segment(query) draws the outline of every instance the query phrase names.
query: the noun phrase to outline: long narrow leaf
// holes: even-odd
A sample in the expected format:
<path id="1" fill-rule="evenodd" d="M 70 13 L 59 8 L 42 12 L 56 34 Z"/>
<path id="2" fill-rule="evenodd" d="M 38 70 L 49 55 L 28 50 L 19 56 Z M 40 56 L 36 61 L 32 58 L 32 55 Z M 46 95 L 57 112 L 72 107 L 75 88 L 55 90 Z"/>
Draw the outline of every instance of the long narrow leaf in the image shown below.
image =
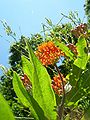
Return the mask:
<path id="1" fill-rule="evenodd" d="M 55 43 L 65 54 L 67 56 L 72 60 L 74 60 L 74 56 L 75 56 L 71 51 L 65 44 L 61 43 L 58 41 L 54 41 Z"/>
<path id="2" fill-rule="evenodd" d="M 12 73 L 14 74 L 13 77 L 13 84 L 14 90 L 18 98 L 19 98 L 23 105 L 26 105 L 24 106 L 29 107 L 31 112 L 36 119 L 37 120 L 47 120 L 47 119 L 44 115 L 44 114 L 42 110 L 38 104 L 32 96 L 27 92 L 22 83 L 20 79 L 20 78 L 16 72 Z"/>
<path id="3" fill-rule="evenodd" d="M 45 114 L 48 118 L 48 119 L 52 120 L 56 120 L 56 112 L 54 110 L 55 105 L 56 107 L 56 102 L 55 95 L 52 89 L 51 84 L 51 80 L 49 75 L 45 67 L 44 66 L 43 67 L 41 63 L 35 55 L 33 51 L 28 43 L 27 41 L 27 44 L 30 58 L 30 62 L 32 63 L 34 70 L 31 68 L 33 71 L 32 82 L 33 92 L 33 96 L 34 98 L 38 103 L 43 110 Z"/>
<path id="4" fill-rule="evenodd" d="M 22 61 L 23 69 L 24 73 L 27 74 L 27 75 L 29 78 L 32 83 L 32 81 L 33 69 L 34 69 L 33 66 L 29 60 L 23 55 L 22 57 Z"/>

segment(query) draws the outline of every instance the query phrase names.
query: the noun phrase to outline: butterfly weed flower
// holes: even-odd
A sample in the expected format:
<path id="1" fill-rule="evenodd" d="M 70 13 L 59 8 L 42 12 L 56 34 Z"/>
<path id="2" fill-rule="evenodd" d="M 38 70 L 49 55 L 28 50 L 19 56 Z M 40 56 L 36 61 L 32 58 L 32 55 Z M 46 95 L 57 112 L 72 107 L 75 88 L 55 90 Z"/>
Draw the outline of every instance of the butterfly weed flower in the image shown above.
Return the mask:
<path id="1" fill-rule="evenodd" d="M 59 74 L 57 75 L 55 75 L 52 80 L 52 87 L 56 94 L 61 95 L 63 93 L 63 89 L 62 86 L 63 88 L 61 77 L 62 77 L 64 84 L 65 86 L 66 82 L 66 81 L 62 73 L 60 78 L 60 75 Z"/>
<path id="2" fill-rule="evenodd" d="M 58 61 L 61 56 L 64 56 L 64 53 L 56 46 L 55 45 L 52 41 L 48 41 L 50 42 L 45 42 L 38 46 L 38 48 L 36 52 L 35 53 L 36 55 L 43 65 L 48 66 L 48 65 L 52 65 L 56 62 Z"/>

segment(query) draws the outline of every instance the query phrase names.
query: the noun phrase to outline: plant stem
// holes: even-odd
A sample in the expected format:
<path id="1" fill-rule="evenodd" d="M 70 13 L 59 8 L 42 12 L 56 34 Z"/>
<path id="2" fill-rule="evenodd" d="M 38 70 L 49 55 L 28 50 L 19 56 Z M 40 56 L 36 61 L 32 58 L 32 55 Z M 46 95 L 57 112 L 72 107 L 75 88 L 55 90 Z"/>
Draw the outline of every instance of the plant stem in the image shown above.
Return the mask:
<path id="1" fill-rule="evenodd" d="M 61 103 L 58 107 L 58 116 L 59 118 L 57 119 L 62 120 L 63 120 L 64 107 L 65 97 L 65 91 L 64 86 L 64 82 L 59 69 L 55 63 L 55 67 L 61 79 L 62 83 L 62 89 L 63 93 Z"/>

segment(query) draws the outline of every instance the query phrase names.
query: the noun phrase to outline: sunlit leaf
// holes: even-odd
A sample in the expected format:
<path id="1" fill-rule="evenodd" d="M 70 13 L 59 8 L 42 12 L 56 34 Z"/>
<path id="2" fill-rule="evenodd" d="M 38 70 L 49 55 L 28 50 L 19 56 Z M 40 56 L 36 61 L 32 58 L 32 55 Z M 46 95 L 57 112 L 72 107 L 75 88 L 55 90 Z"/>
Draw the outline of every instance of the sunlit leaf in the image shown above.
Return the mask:
<path id="1" fill-rule="evenodd" d="M 36 100 L 44 112 L 46 117 L 47 115 L 48 119 L 52 120 L 56 120 L 56 112 L 54 110 L 55 105 L 56 107 L 56 102 L 55 95 L 52 89 L 51 84 L 51 79 L 45 67 L 44 66 L 43 67 L 41 63 L 35 55 L 33 51 L 28 43 L 27 41 L 28 50 L 30 58 L 30 61 L 33 67 L 34 68 L 30 68 L 33 70 L 32 81 L 32 85 L 33 91 L 32 89 L 34 99 Z"/>
<path id="2" fill-rule="evenodd" d="M 1 94 L 0 95 L 0 120 L 15 120 L 13 115 L 7 103 Z"/>
<path id="3" fill-rule="evenodd" d="M 90 90 L 90 86 L 89 88 L 90 84 L 90 63 L 87 67 L 87 70 L 83 71 L 77 67 L 75 65 L 74 69 L 75 67 L 75 72 L 74 70 L 70 77 L 70 81 L 69 79 L 71 86 L 72 84 L 73 89 L 72 87 L 71 91 L 67 94 L 66 99 L 71 102 L 77 102 L 81 97 L 82 99 L 82 97 L 85 93 L 84 94 L 84 89 Z"/>
<path id="4" fill-rule="evenodd" d="M 29 107 L 30 110 L 34 117 L 35 118 L 37 119 L 35 120 L 47 120 L 47 119 L 44 115 L 44 114 L 42 110 L 38 104 L 35 100 L 26 90 L 22 83 L 20 78 L 16 72 L 12 73 L 14 74 L 13 77 L 13 84 L 14 90 L 17 96 L 20 100 L 24 106 Z"/>
<path id="5" fill-rule="evenodd" d="M 87 48 L 86 50 L 87 44 L 85 38 L 81 37 L 78 39 L 77 47 L 78 55 L 78 56 L 76 60 L 74 61 L 74 65 L 75 65 L 80 68 L 83 69 L 87 68 L 86 67 L 86 66 L 88 59 Z"/>
<path id="6" fill-rule="evenodd" d="M 65 44 L 60 42 L 56 40 L 54 41 L 57 46 L 64 52 L 66 56 L 70 58 L 72 60 L 74 60 L 74 56 L 75 56 L 71 51 Z"/>
<path id="7" fill-rule="evenodd" d="M 21 60 L 22 60 L 23 71 L 25 75 L 26 73 L 29 78 L 31 82 L 32 80 L 33 68 L 34 70 L 33 66 L 29 60 L 23 55 Z"/>
<path id="8" fill-rule="evenodd" d="M 85 113 L 81 120 L 90 120 L 90 106 L 89 109 L 85 111 Z"/>
<path id="9" fill-rule="evenodd" d="M 80 79 L 82 73 L 82 69 L 78 68 L 77 66 L 73 65 L 71 73 L 69 76 L 69 82 L 72 86 L 72 88 L 70 92 L 66 95 L 66 99 L 70 102 L 74 102 L 74 103 L 78 101 L 82 96 L 81 92 L 82 90 L 80 86 L 81 83 L 79 82 L 81 82 Z"/>
<path id="10" fill-rule="evenodd" d="M 70 115 L 68 113 L 65 118 L 65 120 L 70 120 Z"/>

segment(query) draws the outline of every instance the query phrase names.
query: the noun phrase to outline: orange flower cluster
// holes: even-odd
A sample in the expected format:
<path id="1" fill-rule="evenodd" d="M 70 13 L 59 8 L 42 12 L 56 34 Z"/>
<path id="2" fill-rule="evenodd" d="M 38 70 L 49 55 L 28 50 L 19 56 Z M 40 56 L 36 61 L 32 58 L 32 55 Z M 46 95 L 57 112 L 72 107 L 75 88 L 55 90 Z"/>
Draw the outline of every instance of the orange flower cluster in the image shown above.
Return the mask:
<path id="1" fill-rule="evenodd" d="M 75 45 L 70 43 L 66 46 L 76 55 L 78 55 L 77 49 Z"/>
<path id="2" fill-rule="evenodd" d="M 31 83 L 29 79 L 25 73 L 22 78 L 21 76 L 21 79 L 23 83 L 23 84 L 27 90 L 30 90 L 32 87 Z"/>
<path id="3" fill-rule="evenodd" d="M 61 95 L 63 91 L 62 87 L 62 83 L 61 79 L 59 75 L 57 75 L 53 77 L 52 83 L 52 87 L 54 90 L 56 94 Z M 66 84 L 66 81 L 62 73 L 61 76 L 63 80 L 64 84 Z"/>
<path id="4" fill-rule="evenodd" d="M 42 64 L 46 66 L 51 65 L 58 61 L 60 57 L 60 56 L 64 56 L 64 54 L 57 46 L 53 45 L 55 44 L 51 41 L 43 43 L 39 46 L 38 45 L 38 49 L 35 53 L 36 55 L 42 63 Z"/>

